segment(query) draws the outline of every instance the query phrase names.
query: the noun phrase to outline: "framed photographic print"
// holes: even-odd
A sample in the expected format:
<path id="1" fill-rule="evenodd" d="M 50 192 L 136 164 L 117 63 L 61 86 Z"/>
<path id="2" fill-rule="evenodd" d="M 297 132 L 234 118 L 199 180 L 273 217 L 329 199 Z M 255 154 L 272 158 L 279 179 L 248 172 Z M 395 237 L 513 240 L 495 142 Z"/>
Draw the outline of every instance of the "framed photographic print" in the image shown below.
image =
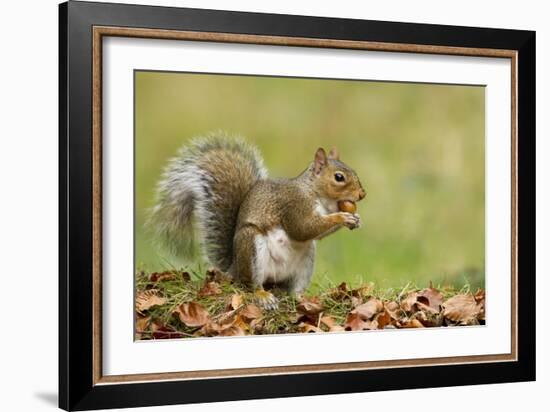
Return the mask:
<path id="1" fill-rule="evenodd" d="M 78 410 L 535 380 L 535 167 L 535 32 L 524 31 L 69 1 L 60 5 L 60 408 Z"/>

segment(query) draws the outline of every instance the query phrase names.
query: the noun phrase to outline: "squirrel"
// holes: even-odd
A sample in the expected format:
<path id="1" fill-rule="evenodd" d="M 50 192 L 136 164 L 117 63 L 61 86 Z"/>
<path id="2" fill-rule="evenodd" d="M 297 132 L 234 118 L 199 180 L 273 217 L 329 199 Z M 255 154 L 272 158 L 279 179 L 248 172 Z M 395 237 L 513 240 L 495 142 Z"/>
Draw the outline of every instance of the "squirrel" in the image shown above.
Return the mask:
<path id="1" fill-rule="evenodd" d="M 355 212 L 355 203 L 363 199 L 366 194 L 355 171 L 340 160 L 335 147 L 327 154 L 323 148 L 317 149 L 311 163 L 297 177 L 286 179 L 269 179 L 258 149 L 239 138 L 231 138 L 221 133 L 193 139 L 190 144 L 180 149 L 177 156 L 169 162 L 158 184 L 156 204 L 151 210 L 148 223 L 161 247 L 176 255 L 189 257 L 194 249 L 195 235 L 199 237 L 202 252 L 207 261 L 240 283 L 253 288 L 258 304 L 265 309 L 277 309 L 279 300 L 263 286 L 276 286 L 296 295 L 303 293 L 309 285 L 314 269 L 316 241 L 344 227 L 354 229 L 360 226 L 359 214 L 340 211 L 338 202 L 351 202 Z"/>

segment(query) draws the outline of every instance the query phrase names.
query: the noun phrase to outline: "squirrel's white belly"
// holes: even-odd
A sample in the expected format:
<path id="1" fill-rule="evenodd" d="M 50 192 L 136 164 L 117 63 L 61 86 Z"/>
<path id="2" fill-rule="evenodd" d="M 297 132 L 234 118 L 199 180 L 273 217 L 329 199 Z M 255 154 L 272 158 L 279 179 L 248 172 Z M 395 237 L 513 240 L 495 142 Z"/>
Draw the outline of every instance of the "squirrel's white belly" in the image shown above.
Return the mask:
<path id="1" fill-rule="evenodd" d="M 255 274 L 259 279 L 259 283 L 270 282 L 276 283 L 287 280 L 289 277 L 298 275 L 308 264 L 312 257 L 310 255 L 311 245 L 313 241 L 299 242 L 290 239 L 286 233 L 282 228 L 274 228 L 265 235 L 257 235 L 255 238 Z"/>

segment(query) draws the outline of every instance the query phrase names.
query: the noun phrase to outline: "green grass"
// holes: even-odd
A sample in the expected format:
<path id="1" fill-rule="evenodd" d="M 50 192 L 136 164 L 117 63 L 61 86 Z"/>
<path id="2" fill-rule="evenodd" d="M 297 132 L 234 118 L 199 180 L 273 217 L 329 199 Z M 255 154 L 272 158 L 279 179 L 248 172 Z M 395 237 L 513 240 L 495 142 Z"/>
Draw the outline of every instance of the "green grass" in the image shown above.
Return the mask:
<path id="1" fill-rule="evenodd" d="M 297 297 L 277 289 L 270 290 L 278 298 L 278 308 L 274 310 L 261 310 L 261 328 L 251 328 L 245 325 L 247 334 L 275 334 L 304 332 L 304 322 L 314 326 L 320 327 L 321 318 L 328 315 L 336 324 L 343 328 L 349 314 L 360 305 L 372 299 L 378 300 L 386 305 L 391 302 L 398 306 L 412 293 L 427 288 L 434 288 L 440 292 L 444 301 L 459 294 L 473 294 L 474 290 L 469 283 L 458 289 L 450 285 L 417 285 L 408 283 L 398 288 L 383 288 L 371 282 L 365 283 L 358 279 L 338 285 L 325 278 L 322 283 L 317 283 L 303 296 Z M 208 324 L 220 322 L 225 318 L 233 318 L 247 305 L 257 305 L 256 297 L 251 289 L 233 282 L 228 278 L 207 278 L 202 270 L 172 270 L 166 272 L 171 278 L 159 281 L 152 280 L 150 273 L 139 271 L 136 275 L 136 288 L 138 292 L 149 291 L 164 299 L 164 303 L 147 309 L 138 315 L 138 319 L 147 319 L 147 326 L 142 330 L 136 326 L 136 339 L 151 339 L 156 338 L 152 324 L 160 325 L 174 333 L 182 333 L 181 337 L 189 337 L 204 336 L 204 325 L 189 327 L 175 314 L 182 303 L 195 303 L 205 309 L 209 316 Z M 306 316 L 298 305 L 305 300 L 319 304 L 319 311 Z M 202 296 L 200 291 L 208 281 L 214 283 L 218 289 L 214 295 Z M 415 314 L 399 309 L 395 312 L 402 320 L 415 318 Z M 235 294 L 242 299 L 239 307 L 235 308 L 228 306 Z"/>
<path id="2" fill-rule="evenodd" d="M 136 135 L 135 194 L 136 201 L 135 254 L 136 265 L 143 264 L 151 271 L 184 265 L 195 266 L 200 260 L 180 261 L 156 251 L 143 227 L 146 210 L 153 205 L 155 185 L 167 160 L 192 137 L 218 130 L 241 135 L 260 148 L 271 176 L 296 176 L 310 162 L 317 147 L 338 147 L 343 161 L 355 169 L 367 191 L 367 198 L 357 205 L 364 225 L 357 231 L 342 230 L 318 243 L 314 282 L 327 278 L 334 283 L 360 278 L 386 288 L 397 288 L 406 283 L 426 284 L 430 281 L 461 287 L 466 283 L 482 287 L 484 283 L 484 211 L 484 87 L 323 80 L 138 72 L 136 76 Z"/>

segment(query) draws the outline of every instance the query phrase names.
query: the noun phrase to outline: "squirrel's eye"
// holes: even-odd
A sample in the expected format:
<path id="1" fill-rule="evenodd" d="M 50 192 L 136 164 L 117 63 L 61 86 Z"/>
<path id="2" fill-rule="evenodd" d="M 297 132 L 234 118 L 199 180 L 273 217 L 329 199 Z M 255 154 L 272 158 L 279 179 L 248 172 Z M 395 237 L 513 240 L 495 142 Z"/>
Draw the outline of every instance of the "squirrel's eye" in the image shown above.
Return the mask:
<path id="1" fill-rule="evenodd" d="M 343 174 L 341 173 L 335 173 L 334 177 L 337 182 L 344 182 L 345 180 L 345 178 Z"/>

